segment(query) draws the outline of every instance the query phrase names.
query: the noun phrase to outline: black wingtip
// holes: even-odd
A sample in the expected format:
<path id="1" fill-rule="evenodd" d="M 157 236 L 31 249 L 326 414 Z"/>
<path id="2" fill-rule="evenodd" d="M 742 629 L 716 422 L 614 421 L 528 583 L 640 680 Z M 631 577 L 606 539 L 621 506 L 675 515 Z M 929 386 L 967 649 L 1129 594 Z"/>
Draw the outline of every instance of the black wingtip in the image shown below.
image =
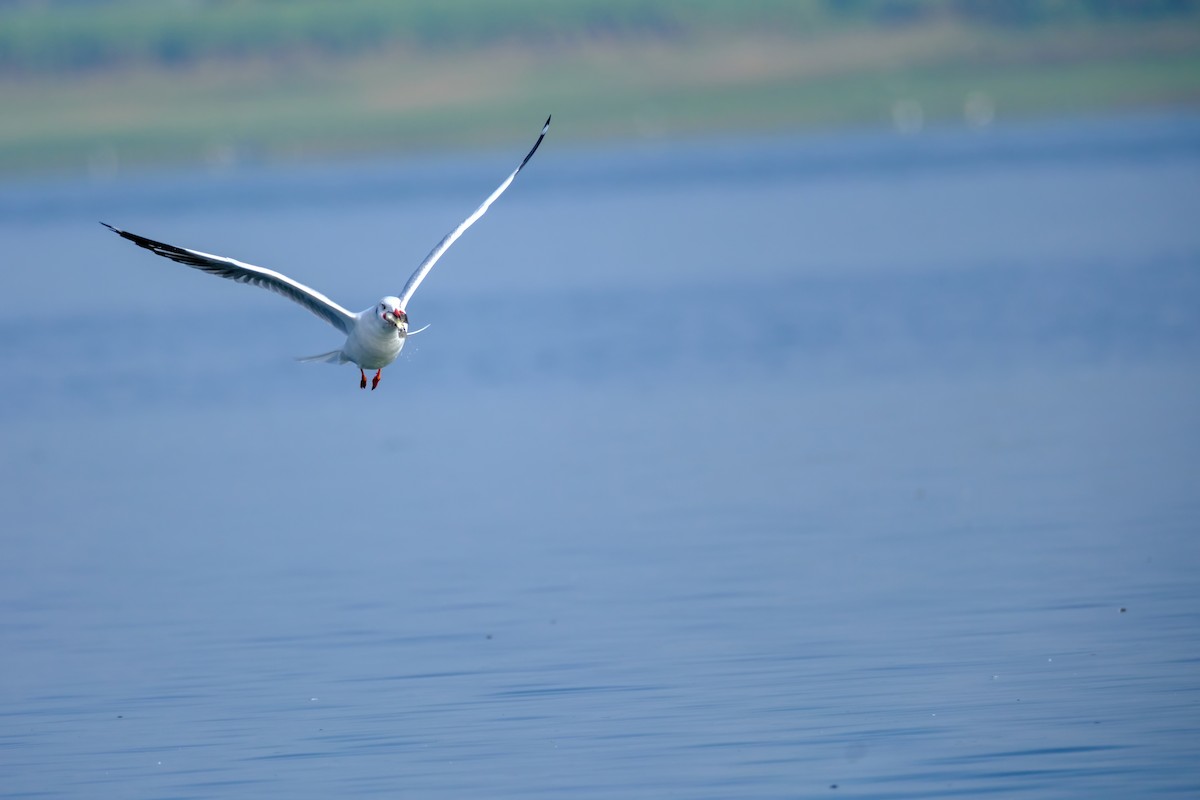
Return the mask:
<path id="1" fill-rule="evenodd" d="M 536 141 L 519 165 L 513 175 L 519 173 L 529 161 L 538 149 L 546 134 L 549 126 L 551 117 L 549 115 Z"/>
<path id="2" fill-rule="evenodd" d="M 105 222 L 100 221 L 99 225 L 100 224 L 112 231 L 117 233 L 121 232 L 113 226 Z"/>
<path id="3" fill-rule="evenodd" d="M 549 126 L 551 121 L 552 115 L 548 115 L 543 127 L 543 133 L 547 130 Z"/>

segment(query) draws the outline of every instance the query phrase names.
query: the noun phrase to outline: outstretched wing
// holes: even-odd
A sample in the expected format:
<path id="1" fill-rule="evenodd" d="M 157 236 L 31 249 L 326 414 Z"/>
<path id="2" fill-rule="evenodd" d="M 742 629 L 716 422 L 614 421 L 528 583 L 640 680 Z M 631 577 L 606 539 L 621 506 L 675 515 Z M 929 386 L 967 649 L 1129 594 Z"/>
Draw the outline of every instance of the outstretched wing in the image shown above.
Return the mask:
<path id="1" fill-rule="evenodd" d="M 229 258 L 218 256 L 159 242 L 121 230 L 106 223 L 100 223 L 122 237 L 156 254 L 215 275 L 270 290 L 296 302 L 348 335 L 356 320 L 355 315 L 320 293 L 275 271 L 248 264 Z"/>
<path id="2" fill-rule="evenodd" d="M 424 260 L 408 280 L 400 296 L 400 308 L 405 309 L 412 296 L 431 269 L 451 245 L 473 224 L 487 211 L 490 206 L 508 187 L 537 150 L 548 130 L 551 118 L 548 117 L 536 142 L 518 166 L 496 190 L 467 218 L 443 238 Z"/>

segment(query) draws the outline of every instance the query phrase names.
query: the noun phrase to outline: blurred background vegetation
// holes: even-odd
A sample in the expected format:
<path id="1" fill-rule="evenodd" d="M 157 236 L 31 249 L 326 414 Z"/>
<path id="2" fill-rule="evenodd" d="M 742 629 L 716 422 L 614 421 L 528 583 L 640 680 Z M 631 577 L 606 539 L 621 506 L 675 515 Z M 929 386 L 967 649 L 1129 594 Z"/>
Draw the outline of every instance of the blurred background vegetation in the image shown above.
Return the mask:
<path id="1" fill-rule="evenodd" d="M 912 133 L 930 124 L 985 127 L 997 119 L 1187 106 L 1200 103 L 1200 0 L 503 0 L 0 0 L 0 173 L 113 171 L 119 168 L 164 163 L 228 164 L 481 145 L 526 138 L 553 111 L 559 137 L 578 139 L 797 129 L 810 126 L 885 126 Z"/>

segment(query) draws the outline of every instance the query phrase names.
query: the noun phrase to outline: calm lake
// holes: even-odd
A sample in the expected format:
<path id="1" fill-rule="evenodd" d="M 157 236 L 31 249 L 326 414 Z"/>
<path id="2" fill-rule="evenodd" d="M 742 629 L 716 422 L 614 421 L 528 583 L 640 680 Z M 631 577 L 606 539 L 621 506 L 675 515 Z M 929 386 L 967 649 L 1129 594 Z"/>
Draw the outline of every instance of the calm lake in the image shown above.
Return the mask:
<path id="1" fill-rule="evenodd" d="M 486 155 L 280 169 L 260 167 L 0 185 L 0 509 L 0 796 L 7 798 L 647 797 L 663 798 L 1195 797 L 1200 794 L 1200 115 L 1163 115 L 892 135 L 879 133 L 644 143 L 600 149 L 549 137 L 509 192 L 447 253 L 408 307 L 416 336 L 374 392 L 359 390 L 357 369 L 293 361 L 340 345 L 336 331 L 283 299 L 157 258 L 100 228 L 99 220 L 154 238 L 279 269 L 357 311 L 398 290 L 429 249 L 515 167 L 527 143 Z"/>

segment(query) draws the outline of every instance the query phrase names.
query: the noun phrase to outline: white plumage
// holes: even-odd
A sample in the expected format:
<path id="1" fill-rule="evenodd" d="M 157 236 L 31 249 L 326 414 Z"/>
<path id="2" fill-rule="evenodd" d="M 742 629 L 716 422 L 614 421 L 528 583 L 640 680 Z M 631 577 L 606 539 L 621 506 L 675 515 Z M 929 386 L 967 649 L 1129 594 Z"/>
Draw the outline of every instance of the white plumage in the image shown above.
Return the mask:
<path id="1" fill-rule="evenodd" d="M 393 363 L 401 351 L 408 336 L 425 328 L 409 332 L 406 307 L 419 286 L 439 259 L 459 237 L 487 211 L 490 206 L 508 187 L 536 152 L 548 130 L 550 121 L 548 117 L 535 143 L 518 166 L 478 208 L 439 242 L 411 275 L 399 296 L 385 296 L 374 306 L 359 312 L 351 312 L 322 294 L 278 272 L 225 257 L 159 242 L 101 223 L 119 235 L 156 254 L 221 277 L 261 287 L 282 295 L 301 305 L 346 335 L 346 341 L 339 349 L 300 360 L 356 364 L 360 367 L 361 387 L 365 388 L 367 381 L 365 370 L 375 369 L 372 390 L 378 385 L 381 369 Z"/>

